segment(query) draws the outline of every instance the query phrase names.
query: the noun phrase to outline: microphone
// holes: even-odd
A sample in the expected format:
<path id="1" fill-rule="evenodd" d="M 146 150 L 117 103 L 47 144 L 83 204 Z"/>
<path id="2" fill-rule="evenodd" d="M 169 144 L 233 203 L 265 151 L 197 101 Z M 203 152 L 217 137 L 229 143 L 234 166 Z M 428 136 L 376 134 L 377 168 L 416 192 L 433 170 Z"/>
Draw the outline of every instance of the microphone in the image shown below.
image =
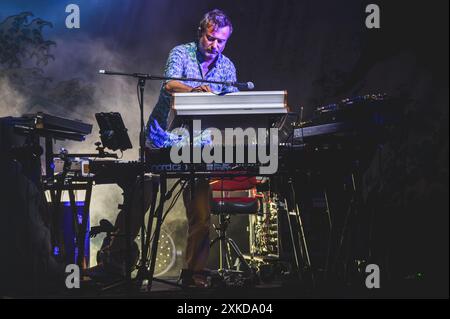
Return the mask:
<path id="1" fill-rule="evenodd" d="M 137 75 L 136 73 L 132 74 L 120 72 L 110 71 L 102 69 L 101 68 L 98 72 L 99 74 L 110 75 L 118 75 L 133 76 Z"/>
<path id="2" fill-rule="evenodd" d="M 110 75 L 124 75 L 123 73 L 119 72 L 110 71 L 102 69 L 101 68 L 98 72 L 99 74 Z"/>
<path id="3" fill-rule="evenodd" d="M 230 84 L 240 89 L 246 89 L 251 90 L 255 88 L 255 86 L 253 82 L 239 83 L 241 82 L 234 82 Z"/>

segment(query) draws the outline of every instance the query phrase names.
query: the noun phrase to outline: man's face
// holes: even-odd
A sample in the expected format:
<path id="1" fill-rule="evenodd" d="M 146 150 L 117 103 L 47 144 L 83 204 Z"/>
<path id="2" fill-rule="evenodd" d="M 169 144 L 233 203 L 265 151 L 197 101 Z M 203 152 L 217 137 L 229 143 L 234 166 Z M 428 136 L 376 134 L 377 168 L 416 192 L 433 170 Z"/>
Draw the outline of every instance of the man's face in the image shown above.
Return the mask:
<path id="1" fill-rule="evenodd" d="M 202 35 L 199 40 L 199 47 L 200 51 L 206 60 L 209 61 L 214 60 L 220 52 L 221 53 L 224 49 L 227 41 L 230 35 L 230 28 L 227 26 L 214 30 L 214 26 L 210 26 Z"/>

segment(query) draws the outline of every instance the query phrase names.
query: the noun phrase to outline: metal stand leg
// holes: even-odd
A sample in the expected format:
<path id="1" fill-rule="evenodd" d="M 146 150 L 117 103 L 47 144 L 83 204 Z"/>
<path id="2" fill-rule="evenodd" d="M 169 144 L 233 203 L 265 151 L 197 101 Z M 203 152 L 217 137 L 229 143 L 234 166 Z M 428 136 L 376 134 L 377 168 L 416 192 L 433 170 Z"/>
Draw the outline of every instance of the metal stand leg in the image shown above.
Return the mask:
<path id="1" fill-rule="evenodd" d="M 142 281 L 138 283 L 141 284 L 143 283 L 141 282 L 148 277 L 148 261 L 147 261 L 151 238 L 151 234 L 153 227 L 153 223 L 155 216 L 155 212 L 157 197 L 159 189 L 159 179 L 156 181 L 152 179 L 152 194 L 151 205 L 147 223 L 146 232 L 143 226 L 142 227 L 141 237 L 144 233 L 144 243 L 141 248 L 142 250 L 140 265 L 139 270 L 137 276 L 137 280 Z M 155 176 L 151 178 L 157 178 Z"/>
<path id="2" fill-rule="evenodd" d="M 288 224 L 292 248 L 294 254 L 294 258 L 298 272 L 299 278 L 301 281 L 302 277 L 301 270 L 302 268 L 299 257 L 299 253 L 297 251 L 297 246 L 294 237 L 294 230 L 291 222 L 291 218 L 290 215 L 291 215 L 287 202 L 286 198 L 285 201 L 285 205 L 286 213 Z"/>
<path id="3" fill-rule="evenodd" d="M 211 248 L 217 242 L 219 242 L 219 273 L 223 274 L 231 269 L 232 262 L 231 261 L 231 250 L 233 250 L 240 262 L 245 266 L 247 270 L 251 272 L 251 268 L 249 264 L 248 264 L 238 246 L 233 239 L 227 237 L 226 232 L 227 227 L 229 222 L 223 214 L 219 214 L 219 225 L 216 229 L 218 235 L 210 244 Z M 226 261 L 226 266 L 224 265 Z"/>
<path id="4" fill-rule="evenodd" d="M 345 283 L 349 282 L 352 271 L 356 273 L 357 269 L 351 267 L 357 267 L 356 263 L 357 253 L 354 246 L 358 245 L 357 239 L 361 239 L 356 232 L 358 231 L 360 214 L 360 206 L 362 202 L 361 195 L 361 190 L 360 186 L 361 184 L 358 166 L 356 166 L 351 175 L 351 180 L 352 194 L 350 200 L 349 206 L 345 215 L 345 219 L 341 230 L 338 235 L 337 251 L 334 260 L 334 266 L 337 272 L 337 275 L 340 276 Z M 342 273 L 338 272 L 341 268 Z"/>
<path id="5" fill-rule="evenodd" d="M 148 292 L 150 292 L 152 287 L 153 281 L 155 281 L 178 287 L 180 286 L 176 283 L 154 277 L 154 271 L 156 263 L 157 249 L 158 247 L 163 215 L 163 205 L 166 200 L 166 177 L 164 176 L 158 177 L 153 175 L 153 182 L 152 191 L 153 189 L 150 212 L 147 224 L 147 228 L 144 233 L 145 237 L 139 270 L 136 278 L 137 280 L 138 287 L 144 288 Z M 155 213 L 157 198 L 157 193 L 160 188 L 160 198 L 158 208 Z M 150 260 L 148 260 L 148 251 L 152 241 Z M 152 233 L 154 218 L 157 218 L 154 232 Z M 145 287 L 144 281 L 147 280 L 147 286 Z"/>
<path id="6" fill-rule="evenodd" d="M 148 274 L 148 290 L 151 291 L 153 280 L 153 278 L 156 262 L 157 253 L 162 222 L 166 190 L 167 186 L 167 182 L 165 174 L 161 174 L 160 179 L 160 197 L 158 209 L 156 213 L 156 219 L 157 217 L 153 240 L 151 254 L 150 266 Z"/>
<path id="7" fill-rule="evenodd" d="M 328 195 L 326 190 L 324 190 L 324 196 L 326 208 L 326 213 L 328 218 L 329 228 L 329 236 L 328 241 L 327 254 L 325 264 L 325 269 L 324 280 L 328 280 L 328 279 L 330 268 L 331 251 L 333 239 L 333 225 L 331 216 L 331 212 L 328 199 Z"/>
<path id="8" fill-rule="evenodd" d="M 302 220 L 298 204 L 296 202 L 296 196 L 294 187 L 292 179 L 289 179 L 288 183 L 290 188 L 288 198 L 289 196 L 291 204 L 289 207 L 287 199 L 285 199 L 285 203 L 292 247 L 294 255 L 295 261 L 298 271 L 299 279 L 301 280 L 305 279 L 305 273 L 307 271 L 312 283 L 314 286 L 314 277 L 312 271 L 311 262 L 307 243 Z M 291 219 L 291 215 L 295 217 L 295 220 L 297 224 L 297 228 L 294 228 Z M 295 240 L 294 233 L 297 233 L 297 240 Z"/>

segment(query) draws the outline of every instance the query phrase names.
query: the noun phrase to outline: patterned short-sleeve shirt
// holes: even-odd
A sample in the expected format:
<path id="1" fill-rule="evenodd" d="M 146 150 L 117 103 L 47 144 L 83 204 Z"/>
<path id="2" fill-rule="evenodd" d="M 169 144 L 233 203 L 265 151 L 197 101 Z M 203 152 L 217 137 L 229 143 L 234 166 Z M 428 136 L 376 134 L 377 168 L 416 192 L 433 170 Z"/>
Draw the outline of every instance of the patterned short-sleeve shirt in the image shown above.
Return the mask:
<path id="1" fill-rule="evenodd" d="M 223 54 L 219 54 L 215 63 L 205 76 L 203 76 L 200 63 L 201 55 L 196 42 L 189 43 L 177 46 L 171 50 L 166 64 L 164 73 L 166 77 L 180 77 L 201 79 L 225 82 L 236 82 L 236 70 L 232 61 Z M 157 120 L 162 129 L 167 129 L 167 119 L 170 107 L 170 94 L 164 88 L 165 83 L 163 83 L 158 101 L 151 114 L 149 120 L 148 125 Z M 213 92 L 217 94 L 236 92 L 238 88 L 219 84 L 208 84 Z M 191 81 L 184 81 L 183 83 L 193 88 L 206 83 Z"/>

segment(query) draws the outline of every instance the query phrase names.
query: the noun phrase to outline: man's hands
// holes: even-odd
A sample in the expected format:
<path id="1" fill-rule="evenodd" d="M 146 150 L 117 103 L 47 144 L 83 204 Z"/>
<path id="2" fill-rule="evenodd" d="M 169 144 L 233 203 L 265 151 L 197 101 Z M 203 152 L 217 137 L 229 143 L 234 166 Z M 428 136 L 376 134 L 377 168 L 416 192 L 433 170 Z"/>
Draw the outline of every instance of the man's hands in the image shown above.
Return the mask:
<path id="1" fill-rule="evenodd" d="M 202 85 L 192 88 L 191 92 L 212 92 L 210 87 L 207 85 Z"/>
<path id="2" fill-rule="evenodd" d="M 210 87 L 207 85 L 201 85 L 193 88 L 183 83 L 178 81 L 173 80 L 166 83 L 165 88 L 169 93 L 175 93 L 196 92 L 212 92 Z"/>

